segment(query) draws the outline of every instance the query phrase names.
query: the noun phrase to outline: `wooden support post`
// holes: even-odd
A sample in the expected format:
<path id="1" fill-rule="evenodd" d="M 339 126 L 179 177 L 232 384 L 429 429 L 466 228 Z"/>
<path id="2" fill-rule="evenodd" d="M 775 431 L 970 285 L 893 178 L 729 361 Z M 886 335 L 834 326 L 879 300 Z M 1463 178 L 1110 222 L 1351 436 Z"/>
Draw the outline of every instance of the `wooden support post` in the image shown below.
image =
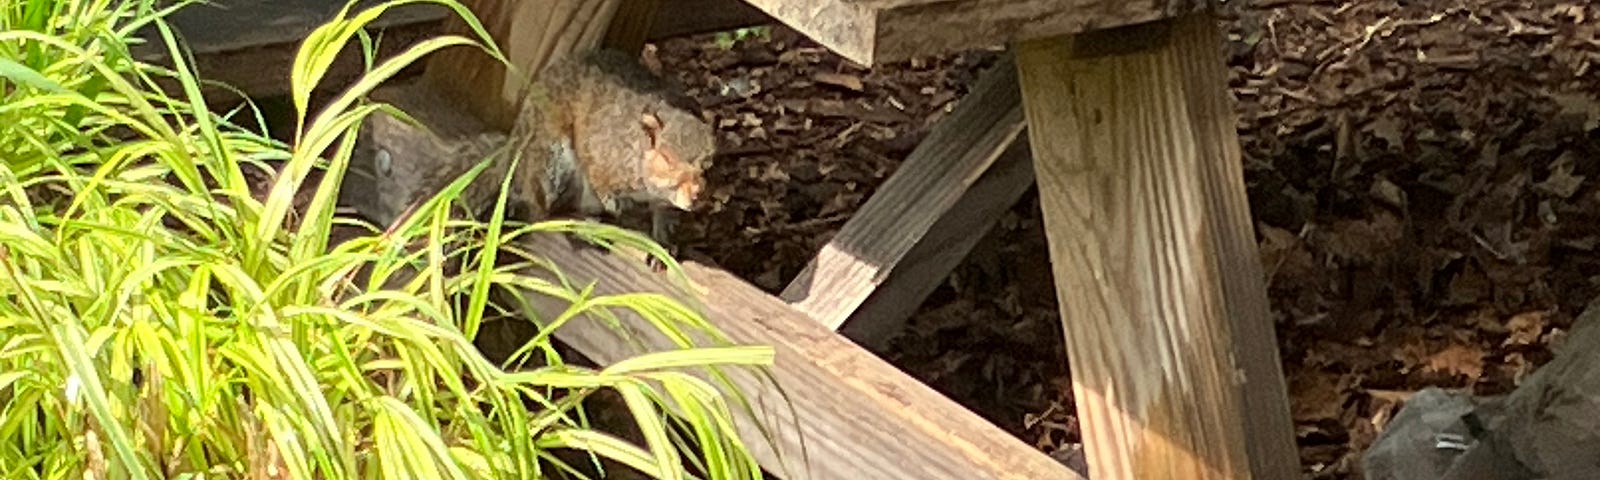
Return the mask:
<path id="1" fill-rule="evenodd" d="M 637 260 L 603 254 L 593 248 L 577 247 L 553 234 L 534 234 L 520 247 L 549 258 L 572 285 L 595 285 L 594 295 L 650 292 L 671 295 L 691 305 L 699 305 L 706 318 L 737 345 L 771 345 L 777 354 L 771 381 L 761 380 L 747 370 L 731 370 L 729 376 L 755 408 L 755 417 L 736 415 L 736 427 L 765 469 L 784 478 L 815 480 L 899 479 L 936 480 L 1075 480 L 1083 477 L 977 415 L 750 284 L 725 272 L 690 262 L 684 266 L 695 283 L 712 294 L 697 298 L 688 296 Z M 613 310 L 624 324 L 616 329 L 592 318 L 567 322 L 554 336 L 603 366 L 646 352 L 677 349 L 673 343 L 646 322 L 627 311 Z M 565 301 L 529 292 L 527 296 L 539 318 L 552 318 L 570 305 Z M 771 449 L 757 426 L 770 428 L 777 443 Z"/>
<path id="2" fill-rule="evenodd" d="M 905 320 L 971 249 L 1004 210 L 1014 204 L 1033 179 L 1026 169 L 1026 150 L 1003 172 L 984 174 L 1017 143 L 1025 125 L 1014 64 L 1009 55 L 982 76 L 949 117 L 943 120 L 784 290 L 781 297 L 828 328 L 841 329 L 855 342 L 875 348 L 902 328 Z M 859 309 L 872 297 L 871 308 Z"/>
<path id="3" fill-rule="evenodd" d="M 1233 112 L 1226 93 L 1222 40 L 1211 15 L 1199 14 L 1149 24 L 1018 44 L 1017 58 L 1036 171 L 1090 471 L 1096 479 L 1283 479 L 1300 477 L 1285 390 L 1245 193 Z"/>

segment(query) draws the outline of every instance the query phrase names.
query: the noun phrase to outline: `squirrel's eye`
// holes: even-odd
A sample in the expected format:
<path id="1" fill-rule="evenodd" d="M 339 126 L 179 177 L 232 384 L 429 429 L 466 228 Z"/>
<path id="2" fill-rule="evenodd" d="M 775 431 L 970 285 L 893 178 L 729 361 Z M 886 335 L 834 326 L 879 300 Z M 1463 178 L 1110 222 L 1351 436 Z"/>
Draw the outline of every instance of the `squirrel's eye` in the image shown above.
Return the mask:
<path id="1" fill-rule="evenodd" d="M 390 174 L 392 167 L 392 157 L 386 149 L 378 149 L 375 155 L 374 161 L 378 172 L 381 174 L 386 175 Z"/>

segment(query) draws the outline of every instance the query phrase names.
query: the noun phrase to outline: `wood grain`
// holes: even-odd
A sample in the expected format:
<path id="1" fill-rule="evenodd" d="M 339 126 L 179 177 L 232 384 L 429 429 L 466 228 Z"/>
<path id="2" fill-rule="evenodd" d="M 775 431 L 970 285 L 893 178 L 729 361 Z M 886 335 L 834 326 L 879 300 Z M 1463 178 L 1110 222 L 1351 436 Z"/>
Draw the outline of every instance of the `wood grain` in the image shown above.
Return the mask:
<path id="1" fill-rule="evenodd" d="M 182 34 L 185 42 L 199 55 L 285 43 L 298 43 L 309 33 L 329 20 L 349 2 L 342 0 L 210 0 L 181 8 L 167 17 L 173 28 Z M 370 28 L 383 29 L 401 25 L 410 25 L 442 19 L 449 13 L 447 8 L 432 4 L 411 4 L 389 9 L 370 24 Z M 383 0 L 359 0 L 351 9 L 352 14 L 381 3 Z M 138 32 L 139 37 L 159 43 L 159 35 L 153 27 L 146 27 Z M 163 46 L 156 45 L 158 50 L 164 50 Z"/>
<path id="2" fill-rule="evenodd" d="M 291 65 L 306 33 L 329 20 L 343 2 L 330 4 L 325 0 L 298 0 L 278 5 L 267 5 L 260 1 L 219 1 L 220 7 L 198 4 L 178 10 L 171 19 L 185 46 L 194 53 L 193 66 L 202 79 L 230 86 L 253 99 L 288 94 Z M 372 29 L 381 36 L 377 54 L 379 58 L 391 56 L 419 41 L 437 33 L 437 18 L 442 15 L 437 9 L 408 7 L 393 10 L 372 24 Z M 352 83 L 365 72 L 359 46 L 351 46 L 340 52 L 320 83 L 322 89 L 340 89 Z M 138 35 L 152 42 L 133 46 L 132 52 L 141 61 L 170 67 L 172 63 L 165 46 L 151 28 L 146 28 Z M 231 106 L 241 100 L 236 91 L 206 83 L 201 89 L 208 103 Z M 182 92 L 178 83 L 163 77 L 156 80 L 167 91 Z"/>
<path id="3" fill-rule="evenodd" d="M 1025 138 L 1017 138 L 950 209 L 949 213 L 940 218 L 887 275 L 883 281 L 849 317 L 839 331 L 846 337 L 867 348 L 877 350 L 886 347 L 886 341 L 905 328 L 906 320 L 920 308 L 932 292 L 947 280 L 951 273 L 1004 215 L 1035 182 L 1029 146 Z"/>
<path id="4" fill-rule="evenodd" d="M 747 0 L 751 4 L 842 56 L 864 65 L 898 61 L 918 56 L 938 54 L 1153 21 L 1197 11 L 1206 5 L 1205 0 L 1156 0 L 1137 2 L 1113 0 Z"/>
<path id="5" fill-rule="evenodd" d="M 1099 479 L 1298 479 L 1298 464 L 1282 374 L 1244 188 L 1233 111 L 1226 95 L 1222 39 L 1211 16 L 1196 15 L 1174 20 L 1062 38 L 1025 42 L 1016 51 L 1048 241 L 1091 475 Z"/>
<path id="6" fill-rule="evenodd" d="M 877 20 L 878 12 L 871 8 L 844 3 L 837 0 L 744 0 L 749 4 L 822 45 L 837 54 L 860 64 L 870 66 L 875 61 Z"/>
<path id="7" fill-rule="evenodd" d="M 231 86 L 254 99 L 287 94 L 289 70 L 304 35 L 328 20 L 345 2 L 337 0 L 286 0 L 280 3 L 264 0 L 221 0 L 212 5 L 199 4 L 177 11 L 171 21 L 195 56 L 196 67 L 203 78 Z M 739 0 L 650 0 L 663 3 L 648 23 L 650 41 L 774 22 L 770 17 Z M 378 58 L 388 57 L 423 39 L 443 33 L 447 10 L 424 4 L 403 7 L 387 13 L 372 25 L 382 36 Z M 331 66 L 322 83 L 324 88 L 339 89 L 349 85 L 363 73 L 363 63 L 356 49 L 346 49 Z M 164 46 L 150 42 L 132 48 L 139 60 L 170 66 Z M 238 97 L 233 91 L 218 87 L 205 87 L 205 97 L 212 102 L 228 102 Z M 150 27 L 138 34 L 147 40 L 158 38 Z M 165 82 L 164 87 L 176 88 L 176 82 Z"/>
<path id="8" fill-rule="evenodd" d="M 1000 190 L 1016 191 L 1015 195 L 1003 194 L 969 198 L 963 210 L 955 208 L 985 172 L 1018 138 L 1025 126 L 1014 63 L 1008 55 L 982 76 L 947 119 L 940 122 L 889 179 L 885 181 L 783 291 L 781 298 L 830 329 L 848 328 L 851 340 L 875 347 L 902 328 L 905 318 L 964 256 L 996 216 L 981 219 L 972 217 L 1010 207 L 1032 179 L 1024 177 Z M 909 265 L 918 271 L 916 276 L 898 276 L 893 284 L 886 281 L 918 243 L 936 247 L 915 260 L 936 262 Z M 854 315 L 863 302 L 882 288 L 896 291 L 881 297 L 871 316 Z M 968 227 L 966 231 L 935 231 L 935 224 L 943 220 L 951 227 Z"/>
<path id="9" fill-rule="evenodd" d="M 1054 460 L 769 295 L 726 272 L 691 263 L 685 266 L 693 281 L 710 293 L 692 298 L 637 260 L 607 255 L 590 248 L 575 248 L 566 240 L 546 235 L 531 237 L 523 248 L 546 255 L 576 286 L 595 282 L 597 295 L 637 292 L 667 293 L 699 307 L 710 321 L 736 344 L 773 346 L 776 356 L 772 382 L 761 381 L 746 371 L 733 371 L 734 382 L 757 409 L 755 417 L 739 416 L 738 427 L 742 437 L 755 449 L 763 468 L 787 479 L 842 480 L 879 479 L 956 480 L 1014 479 L 1021 480 L 1083 478 Z M 558 330 L 554 336 L 604 366 L 640 353 L 676 348 L 650 326 L 630 313 L 619 311 L 627 337 L 596 321 L 575 321 Z M 534 311 L 548 318 L 567 307 L 567 302 L 530 293 Z M 776 447 L 770 448 L 756 428 L 756 420 L 775 431 Z"/>
<path id="10" fill-rule="evenodd" d="M 465 106 L 469 112 L 498 128 L 510 131 L 525 85 L 551 60 L 576 52 L 586 51 L 599 46 L 622 0 L 550 0 L 528 1 L 496 0 L 464 0 L 463 4 L 467 5 L 503 52 L 514 69 L 508 70 L 505 64 L 475 48 L 455 48 L 438 51 L 429 58 L 424 76 L 442 95 Z M 443 32 L 470 35 L 470 31 L 463 20 L 449 16 L 442 26 Z"/>

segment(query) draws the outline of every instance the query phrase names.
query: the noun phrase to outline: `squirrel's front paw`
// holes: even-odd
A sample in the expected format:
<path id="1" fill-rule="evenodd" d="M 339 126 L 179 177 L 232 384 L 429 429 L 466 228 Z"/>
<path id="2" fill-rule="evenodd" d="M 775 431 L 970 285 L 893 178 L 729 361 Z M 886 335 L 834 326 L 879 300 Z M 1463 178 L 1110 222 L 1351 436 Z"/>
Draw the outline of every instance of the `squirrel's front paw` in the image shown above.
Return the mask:
<path id="1" fill-rule="evenodd" d="M 666 264 L 658 257 L 652 255 L 646 257 L 646 264 L 650 267 L 652 271 L 659 273 L 667 270 Z M 662 244 L 662 247 L 666 249 L 669 255 L 674 258 L 678 258 L 678 249 L 676 246 L 668 244 Z"/>

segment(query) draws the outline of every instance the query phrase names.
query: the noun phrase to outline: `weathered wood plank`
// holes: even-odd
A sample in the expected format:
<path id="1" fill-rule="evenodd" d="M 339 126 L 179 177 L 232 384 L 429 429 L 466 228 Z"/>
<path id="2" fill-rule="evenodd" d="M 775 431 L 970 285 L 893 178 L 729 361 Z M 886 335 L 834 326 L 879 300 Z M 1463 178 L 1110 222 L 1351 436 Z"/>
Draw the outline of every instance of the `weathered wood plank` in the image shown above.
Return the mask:
<path id="1" fill-rule="evenodd" d="M 1227 96 L 1221 37 L 1213 18 L 1202 14 L 1163 22 L 1019 44 L 1017 59 L 1037 178 L 1091 475 L 1105 479 L 1298 479 L 1298 464 L 1279 359 L 1245 193 L 1233 112 Z"/>
<path id="2" fill-rule="evenodd" d="M 746 0 L 751 4 L 844 57 L 865 65 L 903 60 L 916 56 L 942 53 L 1154 21 L 1197 11 L 1206 5 L 1205 0 L 1156 0 L 1140 2 L 1111 0 Z"/>
<path id="3" fill-rule="evenodd" d="M 290 66 L 305 35 L 331 18 L 344 3 L 327 0 L 295 0 L 279 3 L 262 0 L 219 0 L 214 4 L 196 4 L 174 12 L 170 20 L 185 46 L 194 52 L 194 67 L 202 78 L 230 86 L 254 98 L 289 94 Z M 395 54 L 418 41 L 437 33 L 436 22 L 442 11 L 427 5 L 411 5 L 392 10 L 372 25 L 383 34 L 377 55 L 384 57 Z M 337 88 L 351 83 L 365 71 L 358 47 L 343 50 L 331 65 L 321 85 L 328 88 Z M 152 27 L 140 31 L 139 36 L 147 42 L 133 48 L 134 55 L 142 61 L 169 66 L 171 62 L 158 34 Z M 221 87 L 203 86 L 203 93 L 212 102 L 238 101 L 237 93 Z M 163 81 L 164 88 L 177 88 L 176 83 Z"/>
<path id="4" fill-rule="evenodd" d="M 183 35 L 185 44 L 194 51 L 196 65 L 203 78 L 229 85 L 254 98 L 288 94 L 289 68 L 305 34 L 328 20 L 344 2 L 340 0 L 298 0 L 279 2 L 264 0 L 213 0 L 213 5 L 198 4 L 175 12 L 171 20 L 176 31 Z M 664 2 L 664 8 L 657 8 L 647 38 L 652 41 L 684 35 L 718 31 L 772 22 L 771 18 L 739 0 L 653 0 Z M 374 24 L 384 37 L 377 55 L 381 58 L 392 55 L 422 39 L 442 33 L 442 21 L 450 12 L 431 5 L 411 5 L 391 11 Z M 340 88 L 353 82 L 363 71 L 362 59 L 355 49 L 346 49 L 331 66 L 322 84 L 328 88 Z M 135 47 L 135 54 L 143 61 L 169 65 L 164 46 L 148 43 Z M 232 92 L 218 88 L 206 88 L 207 99 L 224 99 L 235 96 Z M 153 30 L 147 28 L 139 35 L 148 40 L 157 38 Z M 696 12 L 689 16 L 680 12 Z"/>
<path id="5" fill-rule="evenodd" d="M 495 0 L 464 0 L 463 4 L 467 5 L 503 52 L 515 70 L 508 73 L 506 65 L 477 49 L 461 48 L 441 50 L 428 59 L 424 77 L 442 95 L 464 106 L 468 112 L 497 128 L 510 131 L 526 82 L 553 59 L 598 47 L 622 0 L 551 0 L 529 1 Z M 454 17 L 446 17 L 442 29 L 449 33 L 470 34 L 464 21 Z"/>
<path id="6" fill-rule="evenodd" d="M 1012 178 L 1001 194 L 967 198 L 966 211 L 954 208 L 1009 146 L 1016 142 L 1025 125 L 1014 63 L 1008 55 L 981 78 L 951 114 L 936 127 L 897 170 L 851 218 L 782 292 L 781 298 L 830 329 L 845 328 L 848 337 L 863 345 L 877 346 L 902 327 L 906 317 L 967 253 L 995 217 L 977 218 L 973 216 L 1008 208 L 1027 187 L 1030 178 Z M 925 247 L 924 257 L 915 275 L 901 275 L 893 285 L 885 283 L 919 242 Z M 870 315 L 857 315 L 857 309 L 880 288 L 896 291 L 880 298 Z M 932 229 L 946 216 L 946 227 L 964 227 L 970 230 L 941 232 Z"/>
<path id="7" fill-rule="evenodd" d="M 178 10 L 168 18 L 174 28 L 181 33 L 197 55 L 205 55 L 297 43 L 346 4 L 345 0 L 210 0 Z M 655 40 L 774 22 L 772 18 L 740 0 L 634 0 L 623 4 L 632 11 L 634 3 L 656 3 L 661 8 L 642 8 L 635 11 L 651 12 L 646 24 L 647 40 Z M 423 25 L 430 31 L 438 31 L 441 21 L 453 14 L 446 8 L 431 4 L 412 4 L 393 9 L 373 23 L 374 28 L 387 29 L 399 26 Z M 354 10 L 366 8 L 381 2 L 377 0 L 360 0 Z M 153 28 L 146 28 L 139 35 L 147 40 L 156 38 Z"/>
<path id="8" fill-rule="evenodd" d="M 529 1 L 495 0 L 464 0 L 517 70 L 516 75 L 509 75 L 504 65 L 480 51 L 463 48 L 440 51 L 429 59 L 425 77 L 449 98 L 466 106 L 470 112 L 499 128 L 509 130 L 526 81 L 551 61 L 572 53 L 591 50 L 604 44 L 629 50 L 638 49 L 654 21 L 645 11 L 665 15 L 666 8 L 654 8 L 658 0 L 551 0 Z M 468 34 L 465 23 L 454 17 L 447 17 L 441 28 L 443 32 Z M 615 24 L 620 11 L 623 24 Z M 670 24 L 682 27 L 687 24 L 677 21 Z"/>
<path id="9" fill-rule="evenodd" d="M 843 57 L 869 67 L 877 60 L 875 43 L 877 24 L 877 13 L 869 7 L 847 4 L 834 0 L 744 0 L 750 4 Z"/>
<path id="10" fill-rule="evenodd" d="M 1023 137 L 1012 142 L 1001 155 L 966 192 L 961 198 L 900 261 L 884 280 L 850 316 L 840 329 L 841 334 L 869 348 L 876 349 L 886 346 L 886 341 L 903 329 L 906 322 L 994 226 L 1011 206 L 1015 205 L 1033 184 L 1034 175 L 1028 143 Z"/>
<path id="11" fill-rule="evenodd" d="M 650 37 L 652 41 L 682 36 L 721 31 L 776 22 L 773 18 L 742 0 L 664 0 L 662 7 L 657 9 L 655 18 L 652 24 Z"/>
<path id="12" fill-rule="evenodd" d="M 347 2 L 343 0 L 210 0 L 178 9 L 168 19 L 174 28 L 181 33 L 197 55 L 247 49 L 282 43 L 298 43 L 309 33 L 333 17 Z M 433 4 L 412 4 L 391 9 L 372 23 L 371 27 L 380 29 L 440 20 L 447 14 L 449 9 Z M 360 0 L 350 11 L 355 12 L 380 4 L 383 0 Z M 146 28 L 140 36 L 149 39 L 159 38 L 153 29 Z"/>
<path id="13" fill-rule="evenodd" d="M 775 350 L 774 383 L 759 380 L 748 371 L 734 371 L 730 376 L 756 408 L 755 419 L 741 414 L 736 422 L 743 438 L 752 446 L 764 468 L 785 478 L 825 480 L 889 479 L 950 480 L 1015 479 L 1082 479 L 1076 473 L 788 306 L 780 300 L 727 273 L 689 262 L 685 267 L 692 280 L 710 294 L 702 297 L 686 297 L 662 275 L 653 273 L 639 261 L 604 254 L 595 249 L 573 247 L 568 241 L 548 235 L 532 237 L 524 248 L 544 254 L 576 285 L 595 283 L 597 295 L 637 292 L 666 293 L 700 306 L 710 322 L 740 345 L 771 345 Z M 596 321 L 576 321 L 555 332 L 555 337 L 603 365 L 642 353 L 676 348 L 646 323 L 620 310 L 628 337 Z M 568 304 L 551 297 L 538 297 L 533 309 L 547 316 L 562 311 Z M 756 421 L 775 432 L 776 448 L 767 448 Z"/>
<path id="14" fill-rule="evenodd" d="M 637 53 L 643 49 L 663 0 L 629 0 L 620 4 L 601 42 L 602 47 Z"/>

